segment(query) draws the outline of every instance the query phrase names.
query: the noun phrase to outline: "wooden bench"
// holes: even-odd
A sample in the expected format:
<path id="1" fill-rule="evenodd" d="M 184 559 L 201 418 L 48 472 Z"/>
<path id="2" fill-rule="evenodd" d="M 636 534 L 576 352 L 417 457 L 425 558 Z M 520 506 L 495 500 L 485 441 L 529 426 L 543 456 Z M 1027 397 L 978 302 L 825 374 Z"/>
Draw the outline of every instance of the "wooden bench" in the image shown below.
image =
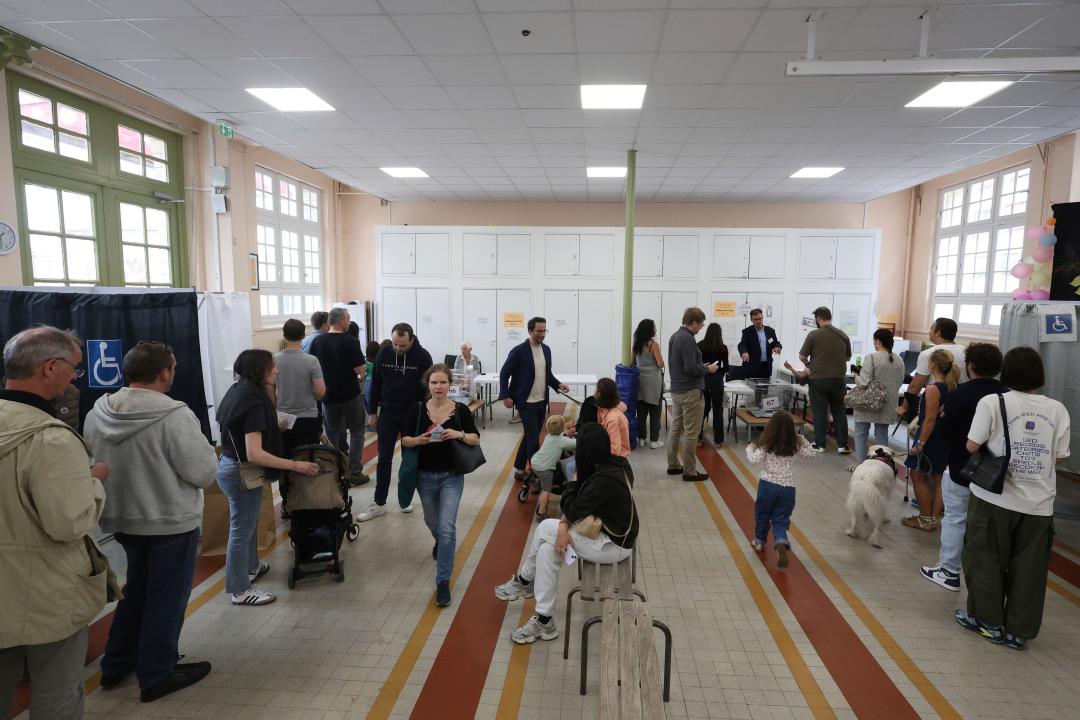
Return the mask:
<path id="1" fill-rule="evenodd" d="M 665 624 L 652 618 L 648 613 L 647 605 L 637 597 L 626 600 L 615 600 L 602 603 L 602 615 L 588 619 L 582 629 L 582 653 L 580 694 L 586 695 L 588 647 L 588 629 L 597 623 L 602 623 L 601 650 L 601 675 L 600 684 L 602 720 L 652 720 L 665 717 L 663 703 L 670 700 L 670 683 L 672 644 L 670 631 Z M 661 692 L 658 659 L 652 633 L 653 626 L 660 628 L 665 635 L 665 658 L 663 688 Z"/>
<path id="2" fill-rule="evenodd" d="M 597 564 L 579 557 L 577 562 L 579 578 L 579 585 L 570 590 L 567 596 L 563 659 L 568 659 L 569 653 L 572 600 L 575 594 L 580 594 L 581 599 L 588 601 L 601 601 L 619 599 L 629 600 L 636 595 L 644 601 L 646 596 L 639 590 L 633 589 L 633 584 L 636 579 L 636 548 L 627 559 L 615 564 Z"/>

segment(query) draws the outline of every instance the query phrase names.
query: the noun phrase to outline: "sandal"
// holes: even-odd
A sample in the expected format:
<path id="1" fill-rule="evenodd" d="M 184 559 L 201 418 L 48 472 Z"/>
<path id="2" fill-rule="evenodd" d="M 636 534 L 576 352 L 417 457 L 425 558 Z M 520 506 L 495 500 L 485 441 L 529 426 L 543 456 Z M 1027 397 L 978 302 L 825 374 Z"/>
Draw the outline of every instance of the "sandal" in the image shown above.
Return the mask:
<path id="1" fill-rule="evenodd" d="M 932 532 L 938 528 L 938 518 L 932 516 L 910 515 L 901 519 L 901 524 L 909 528 L 918 529 L 928 532 Z"/>

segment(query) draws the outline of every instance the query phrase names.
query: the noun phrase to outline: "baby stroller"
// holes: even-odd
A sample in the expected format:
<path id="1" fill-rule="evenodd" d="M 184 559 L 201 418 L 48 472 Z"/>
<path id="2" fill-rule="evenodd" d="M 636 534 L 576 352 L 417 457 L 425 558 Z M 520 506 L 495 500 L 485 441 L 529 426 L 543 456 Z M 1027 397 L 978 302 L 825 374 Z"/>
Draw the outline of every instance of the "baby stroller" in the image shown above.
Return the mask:
<path id="1" fill-rule="evenodd" d="M 352 499 L 349 493 L 349 467 L 347 457 L 334 448 L 326 445 L 304 445 L 293 449 L 291 460 L 318 463 L 320 470 L 316 476 L 311 477 L 289 472 L 289 483 L 282 488 L 282 505 L 291 520 L 290 537 L 294 552 L 294 563 L 288 573 L 288 588 L 293 589 L 298 579 L 327 572 L 335 575 L 338 582 L 345 580 L 344 563 L 340 558 L 340 548 L 345 537 L 352 543 L 358 538 L 359 528 L 352 515 Z M 303 570 L 303 565 L 324 564 L 320 569 Z"/>
<path id="2" fill-rule="evenodd" d="M 574 466 L 574 457 L 572 454 L 561 459 L 556 466 L 553 474 L 551 495 L 561 495 L 566 484 L 572 477 Z M 539 479 L 535 473 L 530 470 L 522 480 L 522 486 L 519 490 L 517 498 L 521 503 L 525 503 L 529 498 L 530 494 L 538 494 L 540 490 Z"/>

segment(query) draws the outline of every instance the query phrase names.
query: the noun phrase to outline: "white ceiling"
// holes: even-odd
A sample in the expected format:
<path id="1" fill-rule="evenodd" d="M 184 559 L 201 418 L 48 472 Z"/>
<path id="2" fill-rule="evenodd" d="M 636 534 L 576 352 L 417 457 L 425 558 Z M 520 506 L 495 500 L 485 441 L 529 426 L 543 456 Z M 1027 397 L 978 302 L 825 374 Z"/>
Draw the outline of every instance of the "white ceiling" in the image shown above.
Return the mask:
<path id="1" fill-rule="evenodd" d="M 784 64 L 805 54 L 808 11 L 824 10 L 816 26 L 819 55 L 825 59 L 907 58 L 919 48 L 919 14 L 932 5 L 931 51 L 938 57 L 1080 55 L 1080 3 L 1003 0 L 416 0 L 0 0 L 0 24 L 209 120 L 231 117 L 242 135 L 364 191 L 392 200 L 618 201 L 625 191 L 622 180 L 586 179 L 585 165 L 623 165 L 627 148 L 638 149 L 637 197 L 642 201 L 865 201 L 1080 128 L 1080 74 L 1013 77 L 1021 81 L 968 110 L 904 109 L 904 104 L 943 78 L 785 79 Z M 338 109 L 332 113 L 278 113 L 243 91 L 243 87 L 306 85 Z M 642 111 L 580 109 L 579 83 L 647 83 L 648 89 Z M 846 166 L 845 172 L 824 180 L 791 180 L 787 176 L 804 165 Z M 394 180 L 377 168 L 414 165 L 430 173 L 429 179 Z"/>

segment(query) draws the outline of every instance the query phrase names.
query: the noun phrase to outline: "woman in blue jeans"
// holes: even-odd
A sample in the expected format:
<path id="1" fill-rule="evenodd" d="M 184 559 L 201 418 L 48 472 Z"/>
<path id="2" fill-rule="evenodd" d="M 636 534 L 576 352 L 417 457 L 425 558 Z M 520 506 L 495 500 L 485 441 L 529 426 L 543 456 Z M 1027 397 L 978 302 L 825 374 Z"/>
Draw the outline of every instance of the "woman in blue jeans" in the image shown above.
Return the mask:
<path id="1" fill-rule="evenodd" d="M 419 471 L 417 485 L 426 523 L 436 543 L 431 554 L 436 561 L 436 605 L 444 608 L 452 602 L 449 586 L 453 568 L 456 545 L 456 517 L 463 490 L 464 476 L 456 471 L 450 441 L 460 441 L 475 447 L 481 443 L 469 406 L 449 399 L 451 372 L 447 365 L 439 363 L 432 366 L 423 376 L 430 399 L 413 407 L 403 424 L 401 442 L 403 448 L 419 447 Z"/>
<path id="2" fill-rule="evenodd" d="M 230 529 L 226 555 L 226 589 L 234 605 L 263 605 L 275 601 L 275 595 L 256 589 L 255 580 L 269 570 L 269 565 L 260 563 L 257 550 L 257 528 L 263 488 L 247 489 L 240 478 L 240 462 L 249 462 L 265 468 L 267 479 L 276 478 L 281 470 L 312 476 L 318 474 L 318 464 L 282 459 L 282 439 L 274 403 L 267 391 L 276 381 L 277 371 L 272 354 L 267 350 L 251 349 L 239 353 L 233 368 L 237 380 L 226 393 L 216 411 L 216 418 L 220 426 L 222 451 L 217 470 L 217 483 L 228 499 L 230 511 Z"/>

